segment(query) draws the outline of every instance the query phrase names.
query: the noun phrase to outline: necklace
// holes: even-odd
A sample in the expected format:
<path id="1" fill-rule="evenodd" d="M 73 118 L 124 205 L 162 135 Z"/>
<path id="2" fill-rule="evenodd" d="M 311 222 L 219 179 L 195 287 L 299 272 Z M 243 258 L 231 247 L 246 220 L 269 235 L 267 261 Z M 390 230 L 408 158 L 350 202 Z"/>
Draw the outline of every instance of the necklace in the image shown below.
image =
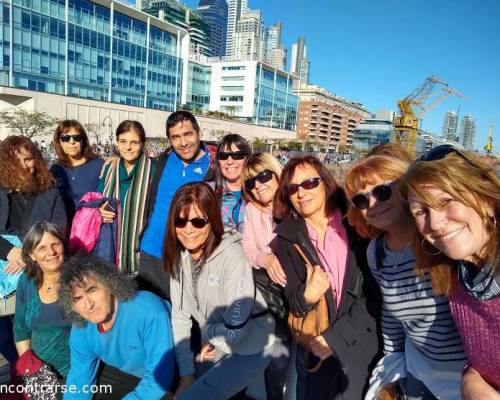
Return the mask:
<path id="1" fill-rule="evenodd" d="M 71 175 L 71 181 L 74 181 L 80 170 L 78 167 L 79 166 L 73 168 L 77 171 L 73 173 Z"/>

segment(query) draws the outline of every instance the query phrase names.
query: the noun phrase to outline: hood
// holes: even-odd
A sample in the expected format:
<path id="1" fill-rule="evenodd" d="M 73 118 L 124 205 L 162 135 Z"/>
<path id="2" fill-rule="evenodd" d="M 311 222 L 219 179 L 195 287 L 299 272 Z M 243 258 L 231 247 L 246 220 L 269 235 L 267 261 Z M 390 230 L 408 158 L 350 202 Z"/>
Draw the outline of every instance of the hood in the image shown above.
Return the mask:
<path id="1" fill-rule="evenodd" d="M 241 242 L 241 236 L 238 234 L 225 233 L 222 238 L 222 240 L 218 247 L 217 247 L 207 260 L 207 262 L 211 261 L 216 258 L 227 248 L 232 245 L 232 244 Z"/>

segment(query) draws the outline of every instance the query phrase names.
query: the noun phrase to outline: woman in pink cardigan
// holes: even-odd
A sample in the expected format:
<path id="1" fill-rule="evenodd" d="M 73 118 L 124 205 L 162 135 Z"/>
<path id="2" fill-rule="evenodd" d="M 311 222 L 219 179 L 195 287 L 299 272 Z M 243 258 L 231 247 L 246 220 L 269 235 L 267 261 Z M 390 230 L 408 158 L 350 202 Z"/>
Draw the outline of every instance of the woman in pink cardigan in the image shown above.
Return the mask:
<path id="1" fill-rule="evenodd" d="M 286 279 L 285 274 L 277 258 L 272 252 L 270 245 L 275 236 L 274 232 L 276 225 L 273 219 L 273 202 L 279 183 L 282 168 L 278 160 L 268 153 L 258 153 L 249 156 L 242 170 L 243 193 L 247 204 L 244 220 L 242 246 L 250 262 L 256 270 L 253 270 L 255 274 L 267 273 L 270 281 L 282 287 L 286 286 Z M 278 319 L 276 323 L 277 348 L 279 353 L 271 362 L 266 371 L 266 384 L 268 391 L 268 397 L 274 399 L 282 399 L 286 390 L 286 374 L 290 357 L 291 339 L 286 322 Z"/>

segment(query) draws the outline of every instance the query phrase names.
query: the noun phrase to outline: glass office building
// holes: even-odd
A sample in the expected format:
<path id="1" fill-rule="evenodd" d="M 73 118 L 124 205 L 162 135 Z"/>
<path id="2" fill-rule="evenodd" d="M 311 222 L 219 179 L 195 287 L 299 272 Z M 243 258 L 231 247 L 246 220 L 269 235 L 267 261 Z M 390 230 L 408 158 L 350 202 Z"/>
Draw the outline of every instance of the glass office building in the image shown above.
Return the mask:
<path id="1" fill-rule="evenodd" d="M 189 109 L 196 110 L 208 110 L 210 102 L 211 66 L 190 61 L 188 68 L 188 75 L 187 98 L 186 104 Z"/>
<path id="2" fill-rule="evenodd" d="M 104 0 L 96 2 L 85 0 L 0 0 L 2 8 L 0 38 L 1 63 L 0 70 L 0 84 L 17 88 L 39 91 L 164 110 L 173 110 L 180 104 L 184 62 L 181 56 L 179 36 L 187 33 L 122 4 Z"/>

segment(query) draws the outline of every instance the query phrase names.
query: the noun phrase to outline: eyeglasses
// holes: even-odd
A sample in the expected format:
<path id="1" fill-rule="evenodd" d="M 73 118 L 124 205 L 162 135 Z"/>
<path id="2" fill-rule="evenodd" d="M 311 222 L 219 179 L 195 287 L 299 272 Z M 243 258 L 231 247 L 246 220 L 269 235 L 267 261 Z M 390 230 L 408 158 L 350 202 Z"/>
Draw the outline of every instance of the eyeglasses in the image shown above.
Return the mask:
<path id="1" fill-rule="evenodd" d="M 190 222 L 193 227 L 197 229 L 201 229 L 205 227 L 205 226 L 210 222 L 202 218 L 195 218 L 189 219 L 178 217 L 174 220 L 174 226 L 177 228 L 185 228 L 188 222 Z"/>
<path id="2" fill-rule="evenodd" d="M 244 185 L 245 183 L 245 188 L 250 191 L 254 189 L 256 181 L 257 181 L 262 184 L 267 182 L 271 180 L 273 178 L 273 174 L 270 170 L 266 169 L 260 172 L 255 176 L 246 180 L 245 179 Z"/>
<path id="3" fill-rule="evenodd" d="M 249 155 L 246 151 L 237 151 L 235 152 L 219 152 L 217 156 L 218 160 L 226 160 L 230 157 L 234 160 L 242 160 Z"/>
<path id="4" fill-rule="evenodd" d="M 458 155 L 462 158 L 468 161 L 465 155 L 458 149 L 451 145 L 445 144 L 433 148 L 421 156 L 418 161 L 433 161 L 440 160 L 444 158 L 451 153 L 454 153 Z"/>
<path id="5" fill-rule="evenodd" d="M 377 201 L 383 202 L 389 200 L 392 194 L 391 184 L 382 184 L 377 186 L 373 188 L 371 192 L 364 193 L 360 193 L 352 197 L 351 201 L 354 206 L 360 210 L 363 210 L 369 207 L 369 202 L 370 202 L 369 198 L 370 196 L 374 197 Z"/>
<path id="6" fill-rule="evenodd" d="M 80 143 L 81 142 L 84 140 L 84 135 L 82 134 L 79 134 L 75 135 L 60 135 L 59 139 L 61 142 L 68 143 L 72 139 L 76 142 Z"/>
<path id="7" fill-rule="evenodd" d="M 288 195 L 292 195 L 298 192 L 299 188 L 300 187 L 301 187 L 306 190 L 311 190 L 317 187 L 323 178 L 319 177 L 314 177 L 305 180 L 298 184 L 289 184 L 287 185 L 287 189 Z"/>

